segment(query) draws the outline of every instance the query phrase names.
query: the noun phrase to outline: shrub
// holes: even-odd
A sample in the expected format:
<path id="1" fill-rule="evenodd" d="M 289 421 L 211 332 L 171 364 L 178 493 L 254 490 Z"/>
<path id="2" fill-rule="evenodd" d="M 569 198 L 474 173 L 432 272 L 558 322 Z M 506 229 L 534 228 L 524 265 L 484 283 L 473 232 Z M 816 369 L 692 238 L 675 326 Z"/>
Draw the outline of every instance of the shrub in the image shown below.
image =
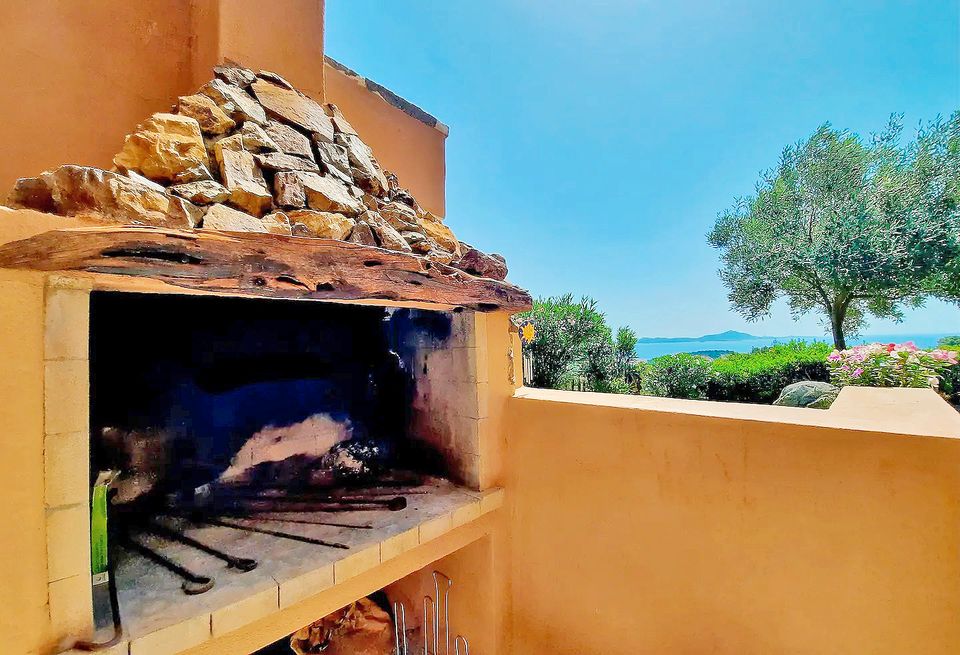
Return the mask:
<path id="1" fill-rule="evenodd" d="M 929 351 L 920 350 L 911 341 L 900 344 L 886 344 L 874 343 L 843 350 L 831 352 L 828 358 L 831 379 L 841 386 L 902 387 L 938 387 L 945 371 L 958 362 L 957 352 L 937 349 Z"/>
<path id="2" fill-rule="evenodd" d="M 938 340 L 938 348 L 943 349 L 952 349 L 955 347 L 960 347 L 960 336 L 948 336 L 942 338 Z"/>
<path id="3" fill-rule="evenodd" d="M 681 353 L 658 357 L 651 360 L 644 366 L 640 374 L 639 390 L 641 394 L 665 397 L 693 399 L 706 399 L 706 389 L 711 375 L 710 360 L 705 357 Z"/>
<path id="4" fill-rule="evenodd" d="M 943 373 L 940 389 L 950 402 L 960 405 L 960 364 L 956 364 L 947 368 Z M 940 349 L 956 353 L 960 359 L 960 344 L 956 345 L 941 345 Z"/>
<path id="5" fill-rule="evenodd" d="M 826 358 L 830 351 L 830 346 L 822 342 L 809 343 L 795 340 L 787 343 L 756 349 L 750 353 L 734 353 L 717 358 L 712 363 L 712 375 L 707 388 L 707 397 L 712 400 L 732 401 L 771 404 L 787 385 L 805 380 L 828 381 L 829 377 Z"/>

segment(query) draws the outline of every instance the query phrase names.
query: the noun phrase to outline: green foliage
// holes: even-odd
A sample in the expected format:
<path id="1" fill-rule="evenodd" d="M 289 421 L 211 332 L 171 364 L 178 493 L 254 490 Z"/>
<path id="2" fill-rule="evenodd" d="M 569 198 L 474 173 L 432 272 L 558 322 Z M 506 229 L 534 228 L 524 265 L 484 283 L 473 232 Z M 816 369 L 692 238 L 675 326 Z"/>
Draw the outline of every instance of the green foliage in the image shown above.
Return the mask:
<path id="1" fill-rule="evenodd" d="M 944 348 L 953 350 L 953 347 L 960 347 L 960 336 L 947 336 L 949 337 L 944 337 L 938 340 L 938 348 Z"/>
<path id="2" fill-rule="evenodd" d="M 691 399 L 705 399 L 707 386 L 711 376 L 710 360 L 706 357 L 681 353 L 652 358 L 641 370 L 639 390 L 641 394 L 664 397 Z"/>
<path id="3" fill-rule="evenodd" d="M 616 376 L 621 379 L 625 379 L 632 366 L 633 363 L 636 358 L 635 349 L 638 339 L 634 331 L 628 327 L 620 327 L 617 332 L 614 349 Z"/>
<path id="4" fill-rule="evenodd" d="M 622 355 L 618 352 L 620 333 L 616 345 L 604 315 L 598 310 L 596 301 L 586 296 L 575 302 L 571 293 L 560 297 L 540 298 L 535 301 L 532 310 L 518 316 L 523 320 L 533 320 L 537 338 L 527 347 L 532 354 L 534 363 L 532 385 L 536 387 L 560 389 L 580 388 L 579 381 L 584 379 L 586 390 L 625 393 L 630 390 L 623 379 L 618 362 Z"/>
<path id="5" fill-rule="evenodd" d="M 823 124 L 809 139 L 784 149 L 779 165 L 761 176 L 755 196 L 738 199 L 733 207 L 721 213 L 708 236 L 709 244 L 720 250 L 722 265 L 720 273 L 733 307 L 751 321 L 769 315 L 774 300 L 785 297 L 795 317 L 817 310 L 829 321 L 837 349 L 845 348 L 845 334 L 858 332 L 869 315 L 899 319 L 905 307 L 918 307 L 929 294 L 960 301 L 960 111 L 946 121 L 937 120 L 919 129 L 916 140 L 901 148 L 902 125 L 895 115 L 885 131 L 866 144 L 856 135 Z"/>
<path id="6" fill-rule="evenodd" d="M 639 382 L 636 386 L 638 392 L 647 395 L 680 398 L 691 398 L 758 403 L 771 403 L 785 386 L 803 380 L 829 381 L 826 359 L 832 348 L 823 342 L 811 343 L 792 341 L 787 343 L 754 350 L 750 353 L 732 353 L 713 360 L 697 355 L 681 354 L 659 357 L 638 366 Z"/>
<path id="7" fill-rule="evenodd" d="M 750 353 L 735 353 L 718 358 L 712 362 L 713 375 L 708 386 L 708 398 L 715 400 L 761 403 L 772 403 L 786 385 L 805 380 L 828 381 L 829 377 L 825 359 L 832 349 L 828 344 L 821 342 L 809 343 L 795 340 L 787 343 L 756 349 Z"/>

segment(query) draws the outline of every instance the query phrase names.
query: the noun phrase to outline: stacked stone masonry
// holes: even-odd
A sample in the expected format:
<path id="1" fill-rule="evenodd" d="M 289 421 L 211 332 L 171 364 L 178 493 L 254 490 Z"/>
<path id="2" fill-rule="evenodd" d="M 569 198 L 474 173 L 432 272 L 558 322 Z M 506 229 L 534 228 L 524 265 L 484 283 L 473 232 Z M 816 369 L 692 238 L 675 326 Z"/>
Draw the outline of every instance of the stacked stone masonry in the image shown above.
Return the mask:
<path id="1" fill-rule="evenodd" d="M 459 240 L 441 218 L 423 209 L 393 174 L 383 170 L 369 147 L 334 104 L 322 105 L 298 91 L 280 75 L 265 70 L 258 73 L 229 63 L 214 69 L 216 77 L 192 95 L 180 97 L 170 113 L 155 113 L 128 135 L 111 171 L 76 165 L 65 165 L 34 178 L 20 178 L 6 201 L 9 206 L 112 223 L 149 225 L 177 229 L 208 229 L 230 232 L 271 233 L 295 237 L 334 239 L 409 253 L 463 270 L 472 275 L 503 281 L 508 271 L 502 256 L 482 252 Z"/>

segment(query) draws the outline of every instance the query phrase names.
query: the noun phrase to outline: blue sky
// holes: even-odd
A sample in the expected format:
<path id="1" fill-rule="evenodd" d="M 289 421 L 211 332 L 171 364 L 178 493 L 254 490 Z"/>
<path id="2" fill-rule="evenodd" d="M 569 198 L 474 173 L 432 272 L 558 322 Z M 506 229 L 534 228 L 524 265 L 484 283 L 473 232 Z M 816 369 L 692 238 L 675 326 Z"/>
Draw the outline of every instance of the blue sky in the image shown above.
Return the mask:
<path id="1" fill-rule="evenodd" d="M 596 298 L 614 326 L 629 324 L 641 335 L 694 335 L 734 328 L 769 335 L 822 333 L 816 316 L 795 323 L 783 307 L 776 307 L 772 318 L 751 325 L 731 311 L 717 274 L 718 260 L 703 238 L 720 210 L 752 191 L 760 171 L 775 164 L 782 147 L 810 134 L 823 120 L 865 135 L 882 127 L 892 112 L 904 112 L 907 128 L 960 107 L 960 0 L 823 2 L 607 0 L 580 2 L 536 0 L 432 1 L 327 0 L 326 53 L 429 111 L 452 127 L 447 144 L 447 221 L 461 239 L 507 256 L 511 279 L 536 295 L 587 294 Z M 899 324 L 874 320 L 867 332 L 960 332 L 960 308 L 934 301 Z"/>

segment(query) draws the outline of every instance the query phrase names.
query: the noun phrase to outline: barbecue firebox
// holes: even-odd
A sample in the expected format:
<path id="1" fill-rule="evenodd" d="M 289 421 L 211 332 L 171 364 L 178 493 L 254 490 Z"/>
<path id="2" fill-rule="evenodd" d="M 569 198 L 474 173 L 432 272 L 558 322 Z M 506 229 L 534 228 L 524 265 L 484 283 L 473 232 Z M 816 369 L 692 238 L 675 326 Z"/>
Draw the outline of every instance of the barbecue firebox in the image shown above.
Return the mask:
<path id="1" fill-rule="evenodd" d="M 106 612 L 106 591 L 100 589 L 99 638 L 106 639 L 120 617 L 128 633 L 146 632 L 189 615 L 199 606 L 254 592 L 267 577 L 294 576 L 314 565 L 353 555 L 377 532 L 396 533 L 476 499 L 478 471 L 469 467 L 475 448 L 457 446 L 457 432 L 470 412 L 470 366 L 459 369 L 454 358 L 472 339 L 470 313 L 341 304 L 172 295 L 94 292 L 90 298 L 91 480 L 109 481 L 107 512 L 110 537 L 94 532 L 93 541 L 109 541 L 120 616 Z"/>

